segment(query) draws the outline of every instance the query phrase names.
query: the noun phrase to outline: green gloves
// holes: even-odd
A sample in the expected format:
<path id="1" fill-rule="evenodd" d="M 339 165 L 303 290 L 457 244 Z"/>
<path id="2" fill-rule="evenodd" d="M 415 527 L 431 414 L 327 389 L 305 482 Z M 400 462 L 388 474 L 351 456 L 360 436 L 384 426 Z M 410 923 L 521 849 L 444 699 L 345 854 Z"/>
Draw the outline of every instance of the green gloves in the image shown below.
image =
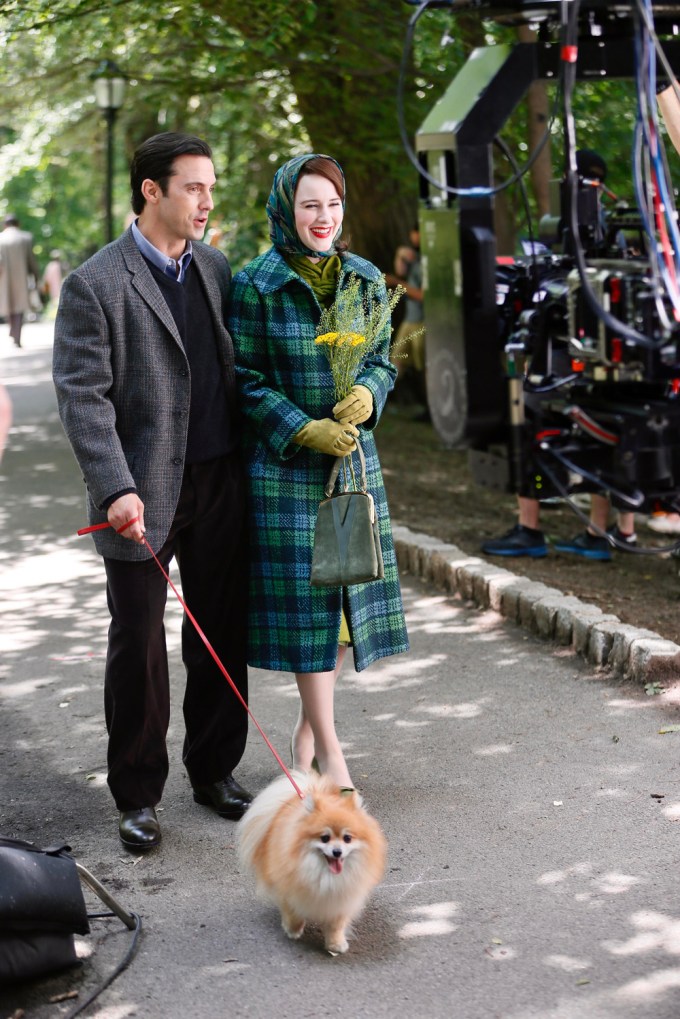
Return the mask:
<path id="1" fill-rule="evenodd" d="M 311 420 L 291 439 L 295 443 L 337 457 L 344 457 L 353 451 L 357 447 L 354 439 L 359 433 L 352 423 L 342 423 L 329 418 L 317 420 Z"/>
<path id="2" fill-rule="evenodd" d="M 343 424 L 348 423 L 354 425 L 362 423 L 369 419 L 373 412 L 373 396 L 369 389 L 362 385 L 354 385 L 349 396 L 334 406 L 333 413 L 338 422 Z"/>
<path id="3" fill-rule="evenodd" d="M 293 442 L 333 456 L 346 456 L 356 448 L 355 438 L 360 434 L 355 426 L 368 420 L 373 412 L 373 396 L 367 387 L 355 384 L 352 388 L 350 395 L 335 405 L 332 412 L 337 420 L 329 418 L 309 421 L 293 438 Z"/>

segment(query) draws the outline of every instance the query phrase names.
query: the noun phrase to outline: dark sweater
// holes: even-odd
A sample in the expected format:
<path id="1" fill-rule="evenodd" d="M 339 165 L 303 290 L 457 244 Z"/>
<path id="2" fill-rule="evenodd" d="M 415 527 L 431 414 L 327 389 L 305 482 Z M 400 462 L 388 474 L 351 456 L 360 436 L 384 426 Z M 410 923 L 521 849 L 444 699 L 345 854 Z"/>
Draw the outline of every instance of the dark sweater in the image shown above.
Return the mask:
<path id="1" fill-rule="evenodd" d="M 185 463 L 189 464 L 206 461 L 230 452 L 236 447 L 238 441 L 229 411 L 217 344 L 217 338 L 209 305 L 198 274 L 193 263 L 188 266 L 183 283 L 179 283 L 145 259 L 166 301 L 175 321 L 189 363 L 191 376 L 191 398 Z"/>

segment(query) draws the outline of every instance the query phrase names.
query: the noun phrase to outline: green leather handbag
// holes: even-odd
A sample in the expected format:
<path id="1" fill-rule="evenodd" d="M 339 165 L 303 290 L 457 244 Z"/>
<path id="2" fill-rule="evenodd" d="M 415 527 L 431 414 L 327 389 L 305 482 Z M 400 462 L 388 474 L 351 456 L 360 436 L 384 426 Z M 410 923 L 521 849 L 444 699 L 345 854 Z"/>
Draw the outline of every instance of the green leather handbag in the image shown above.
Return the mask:
<path id="1" fill-rule="evenodd" d="M 340 457 L 336 459 L 325 487 L 325 499 L 320 503 L 316 522 L 310 584 L 317 587 L 338 587 L 365 583 L 385 578 L 378 526 L 373 497 L 367 490 L 365 457 L 358 439 L 357 446 L 361 468 L 359 490 L 348 491 L 348 458 Z M 341 491 L 333 492 L 342 467 L 343 471 L 343 487 Z"/>

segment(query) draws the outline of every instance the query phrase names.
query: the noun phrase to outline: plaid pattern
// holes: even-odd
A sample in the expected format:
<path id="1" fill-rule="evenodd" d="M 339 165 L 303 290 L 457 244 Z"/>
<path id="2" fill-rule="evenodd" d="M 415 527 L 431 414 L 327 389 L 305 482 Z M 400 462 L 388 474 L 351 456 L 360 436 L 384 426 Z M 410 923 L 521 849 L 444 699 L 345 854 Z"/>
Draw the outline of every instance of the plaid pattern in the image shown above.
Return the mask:
<path id="1" fill-rule="evenodd" d="M 235 349 L 237 383 L 246 420 L 244 443 L 250 495 L 252 559 L 250 588 L 249 663 L 255 667 L 294 672 L 328 671 L 335 667 L 341 611 L 342 589 L 311 588 L 309 581 L 317 510 L 334 458 L 296 445 L 290 440 L 311 419 L 331 417 L 335 398 L 327 357 L 314 341 L 321 310 L 310 287 L 292 271 L 274 247 L 248 264 L 233 280 L 228 318 Z M 408 650 L 396 561 L 383 483 L 373 433 L 397 371 L 388 359 L 389 331 L 386 327 L 383 345 L 368 358 L 357 379 L 373 393 L 375 409 L 372 418 L 359 428 L 366 458 L 368 487 L 374 497 L 378 515 L 386 579 L 346 588 L 357 672 L 380 658 Z M 355 255 L 343 256 L 339 287 L 351 271 L 367 280 L 382 280 L 376 267 Z"/>

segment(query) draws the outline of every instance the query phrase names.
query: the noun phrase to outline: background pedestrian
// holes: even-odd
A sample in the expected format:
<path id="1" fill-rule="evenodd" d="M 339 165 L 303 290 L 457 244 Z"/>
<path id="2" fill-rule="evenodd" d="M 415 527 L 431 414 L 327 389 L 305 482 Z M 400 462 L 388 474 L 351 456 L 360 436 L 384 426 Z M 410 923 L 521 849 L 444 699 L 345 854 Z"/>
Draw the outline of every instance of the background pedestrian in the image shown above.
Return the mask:
<path id="1" fill-rule="evenodd" d="M 21 347 L 21 337 L 24 315 L 31 310 L 39 310 L 32 304 L 32 292 L 39 298 L 37 287 L 39 269 L 33 250 L 33 239 L 30 233 L 19 228 L 19 221 L 15 215 L 9 213 L 4 220 L 3 229 L 0 233 L 0 317 L 7 318 L 9 325 L 9 332 L 16 347 Z"/>

